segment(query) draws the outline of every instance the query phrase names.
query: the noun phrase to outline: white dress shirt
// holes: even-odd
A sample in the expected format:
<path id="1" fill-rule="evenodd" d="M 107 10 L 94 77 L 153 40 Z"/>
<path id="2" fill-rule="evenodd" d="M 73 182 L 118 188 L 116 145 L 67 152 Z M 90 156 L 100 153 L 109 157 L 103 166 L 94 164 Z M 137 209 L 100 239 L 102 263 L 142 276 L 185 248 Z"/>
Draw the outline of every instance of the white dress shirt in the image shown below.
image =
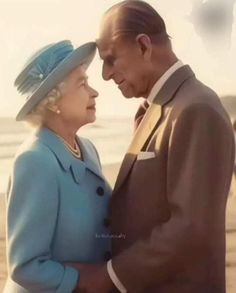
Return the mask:
<path id="1" fill-rule="evenodd" d="M 183 62 L 179 60 L 171 66 L 156 82 L 152 88 L 147 98 L 148 103 L 151 104 L 156 96 L 163 86 L 173 73 L 183 66 L 185 65 L 182 63 Z M 109 260 L 107 263 L 107 269 L 109 276 L 116 287 L 121 293 L 126 293 L 127 291 L 123 284 L 122 283 L 117 276 L 112 266 L 112 260 Z"/>
<path id="2" fill-rule="evenodd" d="M 152 88 L 148 96 L 147 100 L 149 104 L 151 104 L 156 96 L 159 92 L 168 79 L 170 78 L 172 74 L 184 65 L 182 62 L 182 61 L 179 60 L 171 66 L 156 82 Z"/>

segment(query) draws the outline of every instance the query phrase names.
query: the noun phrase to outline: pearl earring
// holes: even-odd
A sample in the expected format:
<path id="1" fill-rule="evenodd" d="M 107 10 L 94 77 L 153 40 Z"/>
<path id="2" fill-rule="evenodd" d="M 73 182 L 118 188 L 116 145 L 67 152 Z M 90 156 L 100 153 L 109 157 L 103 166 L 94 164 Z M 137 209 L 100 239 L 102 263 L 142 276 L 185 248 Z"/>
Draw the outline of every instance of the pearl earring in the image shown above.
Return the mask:
<path id="1" fill-rule="evenodd" d="M 57 114 L 60 114 L 61 112 L 58 108 L 56 111 Z"/>

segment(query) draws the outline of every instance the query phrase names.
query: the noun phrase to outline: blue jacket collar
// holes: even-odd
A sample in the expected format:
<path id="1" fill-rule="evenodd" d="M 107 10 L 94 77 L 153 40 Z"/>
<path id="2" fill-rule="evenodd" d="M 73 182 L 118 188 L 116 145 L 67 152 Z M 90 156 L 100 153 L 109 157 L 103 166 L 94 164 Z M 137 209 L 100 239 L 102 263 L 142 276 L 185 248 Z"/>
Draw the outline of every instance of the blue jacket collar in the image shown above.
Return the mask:
<path id="1" fill-rule="evenodd" d="M 100 177 L 104 179 L 101 168 L 97 152 L 92 144 L 89 140 L 85 138 L 77 137 L 77 140 L 81 149 L 84 161 L 86 165 L 86 169 L 87 168 L 94 173 Z"/>
<path id="2" fill-rule="evenodd" d="M 92 155 L 95 151 L 91 149 L 91 143 L 86 145 L 86 139 L 81 139 L 77 137 L 77 140 L 81 149 L 83 157 L 83 160 L 79 160 L 74 157 L 67 149 L 58 136 L 52 131 L 47 128 L 42 128 L 37 131 L 36 135 L 44 144 L 48 146 L 55 155 L 60 163 L 64 170 L 67 171 L 71 168 L 75 181 L 79 183 L 82 181 L 85 174 L 86 168 L 93 172 L 98 176 L 104 179 L 103 175 L 102 175 L 100 167 L 96 163 L 97 158 Z"/>

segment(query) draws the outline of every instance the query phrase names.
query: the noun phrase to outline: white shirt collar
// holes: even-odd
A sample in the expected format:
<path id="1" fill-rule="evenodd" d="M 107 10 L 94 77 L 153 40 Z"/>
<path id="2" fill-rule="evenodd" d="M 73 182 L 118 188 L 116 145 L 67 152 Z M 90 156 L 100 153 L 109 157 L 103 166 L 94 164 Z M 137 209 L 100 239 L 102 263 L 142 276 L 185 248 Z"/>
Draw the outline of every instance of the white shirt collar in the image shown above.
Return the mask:
<path id="1" fill-rule="evenodd" d="M 165 83 L 169 78 L 175 71 L 185 65 L 182 63 L 183 62 L 179 60 L 171 66 L 156 82 L 152 88 L 150 93 L 148 97 L 147 96 L 147 101 L 150 105 L 152 103 L 154 99 Z"/>

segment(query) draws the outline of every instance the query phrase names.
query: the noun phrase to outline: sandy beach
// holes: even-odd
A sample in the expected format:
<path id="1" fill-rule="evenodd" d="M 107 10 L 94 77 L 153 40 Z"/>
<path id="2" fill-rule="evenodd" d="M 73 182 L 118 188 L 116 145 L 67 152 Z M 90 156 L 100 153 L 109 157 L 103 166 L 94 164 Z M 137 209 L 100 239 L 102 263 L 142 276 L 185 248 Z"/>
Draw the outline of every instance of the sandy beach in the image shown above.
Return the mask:
<path id="1" fill-rule="evenodd" d="M 228 201 L 227 214 L 227 229 L 226 236 L 227 242 L 226 265 L 227 293 L 236 293 L 236 196 L 230 196 Z M 4 197 L 0 193 L 0 211 L 1 209 L 0 218 L 0 291 L 1 293 L 3 288 L 6 276 L 6 268 L 5 245 L 5 208 Z M 118 172 L 119 164 L 113 164 L 104 166 L 103 170 L 105 175 L 108 179 L 112 186 L 113 185 Z"/>

